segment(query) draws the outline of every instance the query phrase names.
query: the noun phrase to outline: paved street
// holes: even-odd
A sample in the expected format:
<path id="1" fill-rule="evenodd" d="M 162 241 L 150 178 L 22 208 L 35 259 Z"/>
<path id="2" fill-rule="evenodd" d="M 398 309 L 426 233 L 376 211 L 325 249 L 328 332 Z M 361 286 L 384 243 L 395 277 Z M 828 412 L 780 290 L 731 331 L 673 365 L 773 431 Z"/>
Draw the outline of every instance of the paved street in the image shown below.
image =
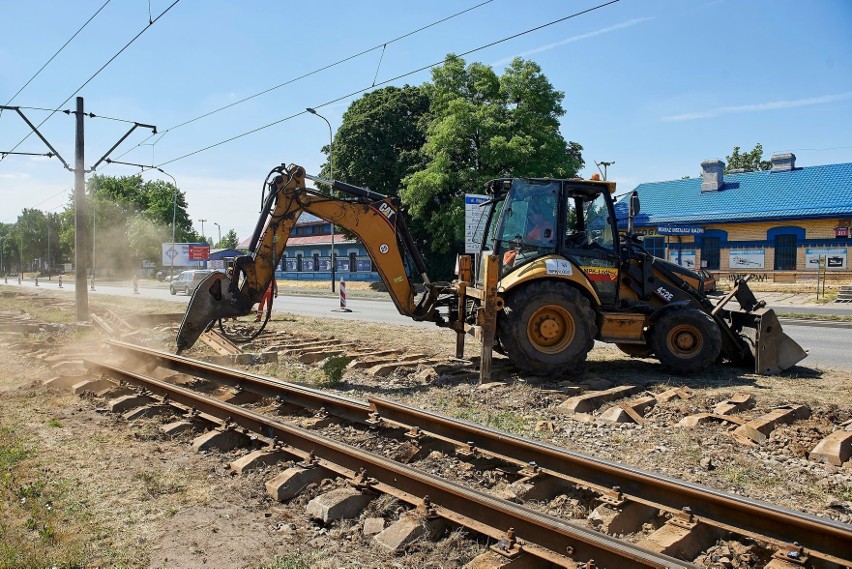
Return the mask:
<path id="1" fill-rule="evenodd" d="M 307 316 L 336 318 L 346 320 L 396 324 L 416 327 L 433 328 L 434 324 L 414 321 L 399 314 L 391 301 L 349 298 L 347 304 L 352 313 L 337 312 L 338 303 L 336 297 L 282 294 L 275 301 L 275 312 L 289 312 Z M 793 320 L 784 320 L 783 325 L 786 333 L 809 351 L 809 357 L 801 363 L 813 368 L 831 368 L 852 370 L 852 322 L 800 322 Z M 780 306 L 774 306 L 777 312 L 793 312 L 823 314 L 852 314 L 852 306 L 845 305 L 831 306 Z M 190 297 L 181 295 L 171 296 L 167 287 L 140 286 L 140 297 L 157 299 L 175 302 L 182 311 Z M 131 285 L 96 284 L 96 290 L 90 295 L 133 296 Z M 58 290 L 57 280 L 47 281 L 42 279 L 37 289 L 32 281 L 23 283 L 21 287 L 30 290 Z M 63 285 L 70 297 L 74 289 L 74 283 L 66 279 Z M 4 289 L 11 290 L 18 288 L 16 281 L 10 280 L 10 284 Z"/>

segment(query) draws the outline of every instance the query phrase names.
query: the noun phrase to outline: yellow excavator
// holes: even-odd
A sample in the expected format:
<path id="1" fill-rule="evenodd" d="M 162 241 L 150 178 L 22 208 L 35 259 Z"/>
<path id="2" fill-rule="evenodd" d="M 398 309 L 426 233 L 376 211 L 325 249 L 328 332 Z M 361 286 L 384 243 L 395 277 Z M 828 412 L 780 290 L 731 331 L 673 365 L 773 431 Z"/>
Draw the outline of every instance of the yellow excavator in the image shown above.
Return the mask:
<path id="1" fill-rule="evenodd" d="M 715 304 L 706 295 L 699 274 L 648 254 L 632 231 L 632 219 L 640 207 L 637 194 L 630 196 L 628 231 L 620 232 L 616 221 L 613 182 L 576 179 L 499 179 L 488 182 L 479 268 L 474 272 L 473 256 L 460 256 L 454 282 L 432 282 L 402 214 L 400 199 L 342 182 L 308 175 L 300 165 L 274 167 L 265 180 L 262 211 L 249 246 L 249 254 L 235 258 L 231 274 L 212 273 L 194 291 L 176 338 L 178 353 L 192 346 L 215 322 L 249 314 L 271 282 L 290 233 L 303 211 L 340 226 L 362 242 L 400 314 L 452 329 L 457 334 L 456 357 L 463 358 L 465 334 L 471 334 L 481 341 L 480 380 L 490 381 L 493 350 L 504 354 L 518 367 L 534 375 L 558 375 L 575 370 L 584 360 L 596 340 L 613 343 L 633 357 L 656 357 L 667 369 L 679 373 L 695 372 L 722 360 L 754 366 L 755 373 L 774 374 L 790 368 L 808 354 L 783 332 L 775 312 L 756 299 L 744 278 L 736 282 L 731 292 Z M 331 189 L 329 194 L 306 186 L 308 179 Z M 415 294 L 416 281 L 422 281 L 423 293 Z M 735 299 L 739 307 L 728 306 Z"/>

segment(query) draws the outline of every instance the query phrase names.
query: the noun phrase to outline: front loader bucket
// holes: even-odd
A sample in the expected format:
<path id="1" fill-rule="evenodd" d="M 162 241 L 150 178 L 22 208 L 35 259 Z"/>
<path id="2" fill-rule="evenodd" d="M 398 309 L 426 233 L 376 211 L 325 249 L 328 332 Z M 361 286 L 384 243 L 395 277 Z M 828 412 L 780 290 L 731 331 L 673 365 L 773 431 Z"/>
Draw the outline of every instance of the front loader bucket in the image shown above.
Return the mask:
<path id="1" fill-rule="evenodd" d="M 194 291 L 179 329 L 176 339 L 178 353 L 193 346 L 196 341 L 212 323 L 222 318 L 241 316 L 250 312 L 240 294 L 232 292 L 229 288 L 230 280 L 224 273 L 214 272 L 203 280 Z"/>
<path id="2" fill-rule="evenodd" d="M 736 281 L 734 288 L 716 307 L 713 312 L 724 314 L 732 332 L 741 338 L 753 356 L 755 373 L 766 375 L 777 374 L 793 366 L 807 356 L 807 352 L 795 341 L 784 333 L 779 320 L 773 309 L 765 307 L 765 301 L 757 301 L 747 284 L 746 279 Z M 728 309 L 724 307 L 733 297 L 741 304 L 741 309 Z"/>
<path id="3" fill-rule="evenodd" d="M 735 327 L 746 341 L 754 359 L 754 370 L 756 374 L 771 375 L 777 374 L 793 366 L 809 354 L 795 341 L 783 332 L 782 327 L 774 310 L 769 308 L 759 308 L 749 312 L 742 310 L 731 310 L 731 320 Z"/>

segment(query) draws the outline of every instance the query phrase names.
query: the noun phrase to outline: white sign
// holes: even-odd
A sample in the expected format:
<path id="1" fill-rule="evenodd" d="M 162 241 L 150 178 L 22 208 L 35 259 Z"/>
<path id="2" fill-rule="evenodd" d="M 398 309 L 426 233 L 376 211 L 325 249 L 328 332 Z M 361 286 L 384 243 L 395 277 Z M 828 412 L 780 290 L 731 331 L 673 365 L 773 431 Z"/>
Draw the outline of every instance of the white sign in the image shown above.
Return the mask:
<path id="1" fill-rule="evenodd" d="M 670 261 L 683 267 L 692 270 L 696 270 L 696 253 L 695 249 L 679 249 L 675 248 L 669 250 Z"/>
<path id="2" fill-rule="evenodd" d="M 729 251 L 729 268 L 733 270 L 738 269 L 761 269 L 765 268 L 765 249 L 743 250 L 732 250 Z"/>
<path id="3" fill-rule="evenodd" d="M 213 269 L 223 269 L 225 268 L 224 264 L 224 260 L 212 260 L 208 261 L 208 268 Z"/>
<path id="4" fill-rule="evenodd" d="M 806 249 L 805 253 L 807 269 L 819 269 L 819 258 L 824 256 L 826 269 L 847 269 L 847 248 L 815 248 L 813 249 Z"/>
<path id="5" fill-rule="evenodd" d="M 171 266 L 180 267 L 191 267 L 198 266 L 197 260 L 190 260 L 190 245 L 195 247 L 199 244 L 179 243 L 174 244 L 170 243 L 162 243 L 162 259 L 161 257 L 162 266 L 167 267 Z"/>
<path id="6" fill-rule="evenodd" d="M 572 275 L 572 265 L 568 260 L 562 259 L 546 259 L 545 262 L 546 270 L 547 274 L 554 275 Z"/>
<path id="7" fill-rule="evenodd" d="M 487 219 L 484 214 L 488 211 L 486 207 L 480 207 L 480 204 L 490 199 L 488 195 L 469 194 L 465 194 L 465 253 L 470 254 L 474 254 L 479 253 Z"/>

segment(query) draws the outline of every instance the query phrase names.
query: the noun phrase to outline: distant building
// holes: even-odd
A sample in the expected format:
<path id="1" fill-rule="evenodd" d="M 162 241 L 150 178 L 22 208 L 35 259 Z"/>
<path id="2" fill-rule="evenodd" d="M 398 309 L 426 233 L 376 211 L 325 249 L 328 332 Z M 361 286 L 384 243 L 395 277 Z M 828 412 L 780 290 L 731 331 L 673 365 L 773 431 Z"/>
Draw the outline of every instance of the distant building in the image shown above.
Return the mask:
<path id="1" fill-rule="evenodd" d="M 277 279 L 292 280 L 331 280 L 331 224 L 309 214 L 302 214 L 290 235 L 276 273 Z M 379 281 L 380 277 L 373 267 L 372 262 L 364 246 L 358 240 L 337 232 L 334 237 L 334 250 L 336 261 L 336 280 L 357 281 Z M 250 238 L 238 244 L 238 248 L 247 250 Z"/>
<path id="2" fill-rule="evenodd" d="M 724 162 L 717 160 L 702 161 L 702 177 L 641 184 L 636 187 L 641 203 L 640 213 L 634 220 L 635 231 L 644 234 L 644 246 L 654 255 L 693 269 L 704 268 L 721 278 L 730 280 L 751 273 L 753 279 L 775 282 L 798 282 L 815 280 L 820 263 L 824 263 L 829 281 L 848 281 L 852 276 L 848 256 L 852 218 L 852 163 L 804 167 L 795 167 L 795 155 L 788 153 L 771 156 L 771 170 L 724 174 Z M 626 226 L 627 199 L 617 203 L 616 210 L 620 225 Z"/>

